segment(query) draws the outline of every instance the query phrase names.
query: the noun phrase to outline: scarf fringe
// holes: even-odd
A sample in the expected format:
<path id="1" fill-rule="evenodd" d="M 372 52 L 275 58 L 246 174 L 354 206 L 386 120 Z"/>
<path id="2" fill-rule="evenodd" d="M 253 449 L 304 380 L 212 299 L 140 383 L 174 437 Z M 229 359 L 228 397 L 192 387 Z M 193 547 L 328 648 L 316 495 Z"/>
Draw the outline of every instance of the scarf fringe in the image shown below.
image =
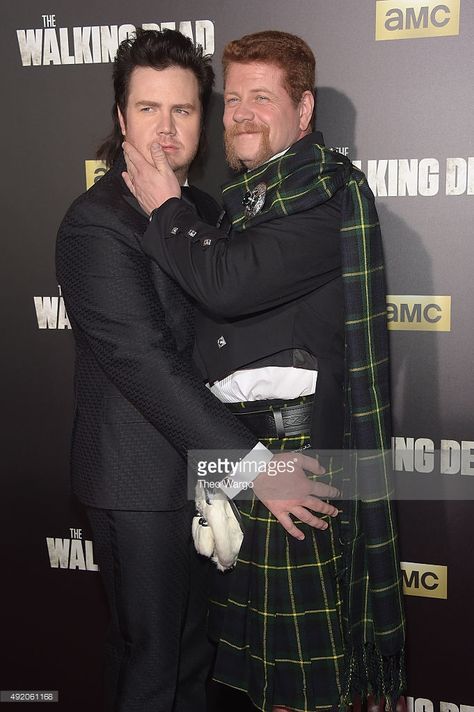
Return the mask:
<path id="1" fill-rule="evenodd" d="M 385 708 L 387 712 L 395 712 L 399 697 L 404 694 L 406 688 L 404 650 L 396 654 L 388 657 L 382 655 L 373 643 L 367 643 L 351 649 L 346 659 L 346 671 L 342 697 L 338 712 L 347 712 L 354 699 L 359 696 L 364 703 L 369 695 L 373 696 L 378 704 L 383 697 L 385 700 Z"/>

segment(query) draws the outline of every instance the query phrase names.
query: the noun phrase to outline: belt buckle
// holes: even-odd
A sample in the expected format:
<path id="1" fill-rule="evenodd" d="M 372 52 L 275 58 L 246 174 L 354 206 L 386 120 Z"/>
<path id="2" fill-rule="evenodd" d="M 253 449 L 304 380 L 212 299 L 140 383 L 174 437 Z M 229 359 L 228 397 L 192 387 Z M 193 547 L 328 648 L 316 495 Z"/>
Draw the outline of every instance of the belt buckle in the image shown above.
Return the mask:
<path id="1" fill-rule="evenodd" d="M 272 409 L 272 412 L 276 430 L 276 434 L 277 438 L 281 439 L 281 438 L 285 437 L 285 428 L 283 420 L 282 409 L 279 407 Z"/>
<path id="2" fill-rule="evenodd" d="M 311 428 L 311 408 L 310 403 L 306 404 L 298 404 L 293 406 L 277 407 L 272 410 L 276 431 L 277 437 L 281 438 L 301 433 L 304 430 L 310 432 Z"/>

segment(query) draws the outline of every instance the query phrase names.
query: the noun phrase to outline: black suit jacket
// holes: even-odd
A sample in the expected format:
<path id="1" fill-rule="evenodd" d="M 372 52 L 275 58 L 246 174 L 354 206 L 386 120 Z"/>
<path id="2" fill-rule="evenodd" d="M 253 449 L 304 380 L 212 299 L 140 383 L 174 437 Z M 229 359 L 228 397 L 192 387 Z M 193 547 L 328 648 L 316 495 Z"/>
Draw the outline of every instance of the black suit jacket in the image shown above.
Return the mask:
<path id="1" fill-rule="evenodd" d="M 75 382 L 75 411 L 72 450 L 73 489 L 81 501 L 90 506 L 112 509 L 163 510 L 180 508 L 187 501 L 186 458 L 188 450 L 239 448 L 249 451 L 257 441 L 206 389 L 192 362 L 194 308 L 192 302 L 168 276 L 141 251 L 138 239 L 149 225 L 147 219 L 121 179 L 124 164 L 120 161 L 96 184 L 72 204 L 60 227 L 56 254 L 57 274 L 73 329 L 76 347 Z M 202 218 L 214 223 L 218 208 L 210 197 L 194 188 L 193 197 Z"/>

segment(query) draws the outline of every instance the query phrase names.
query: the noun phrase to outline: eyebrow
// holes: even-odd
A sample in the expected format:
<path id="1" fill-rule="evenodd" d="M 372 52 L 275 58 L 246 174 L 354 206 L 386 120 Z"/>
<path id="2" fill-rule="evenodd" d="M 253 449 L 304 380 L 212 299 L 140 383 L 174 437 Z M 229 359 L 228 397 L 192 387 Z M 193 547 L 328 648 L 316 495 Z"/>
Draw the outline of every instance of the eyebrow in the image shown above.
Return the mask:
<path id="1" fill-rule="evenodd" d="M 267 88 L 263 87 L 259 88 L 255 88 L 250 90 L 250 93 L 263 93 L 275 95 L 272 91 Z M 236 91 L 234 91 L 228 90 L 224 92 L 224 94 L 228 94 L 237 95 L 240 93 Z"/>
<path id="2" fill-rule="evenodd" d="M 142 100 L 135 102 L 135 107 L 143 106 L 160 107 L 162 103 L 155 101 L 151 101 Z M 191 103 L 180 103 L 173 105 L 173 108 L 196 109 L 195 104 Z"/>

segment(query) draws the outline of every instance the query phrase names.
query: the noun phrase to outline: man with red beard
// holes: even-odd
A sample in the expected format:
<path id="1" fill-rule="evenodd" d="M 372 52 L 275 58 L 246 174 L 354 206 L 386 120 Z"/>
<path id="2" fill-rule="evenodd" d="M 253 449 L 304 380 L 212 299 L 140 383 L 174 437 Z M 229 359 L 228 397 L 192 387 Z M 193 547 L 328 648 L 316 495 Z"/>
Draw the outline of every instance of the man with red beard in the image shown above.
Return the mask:
<path id="1" fill-rule="evenodd" d="M 124 145 L 127 164 L 126 183 L 151 219 L 141 247 L 203 306 L 197 321 L 196 359 L 211 390 L 265 444 L 274 449 L 372 450 L 371 458 L 354 456 L 355 467 L 343 470 L 345 486 L 352 479 L 354 498 L 344 504 L 343 518 L 327 518 L 325 528 L 310 528 L 303 515 L 291 523 L 292 500 L 265 495 L 256 479 L 253 488 L 258 499 L 238 502 L 244 525 L 244 539 L 235 570 L 221 579 L 211 602 L 211 630 L 219 641 L 215 679 L 246 692 L 260 710 L 317 710 L 347 705 L 371 692 L 385 696 L 387 706 L 393 709 L 404 685 L 403 651 L 404 625 L 394 509 L 389 500 L 388 451 L 390 436 L 385 290 L 380 235 L 373 197 L 364 176 L 344 157 L 325 148 L 320 132 L 311 133 L 315 61 L 309 46 L 299 38 L 284 32 L 259 32 L 228 44 L 224 51 L 224 118 L 226 151 L 230 166 L 246 171 L 222 188 L 226 216 L 219 229 L 208 226 L 191 213 L 158 145 L 152 148 L 155 171 L 128 142 Z M 327 458 L 327 480 L 334 483 L 340 460 Z"/>

